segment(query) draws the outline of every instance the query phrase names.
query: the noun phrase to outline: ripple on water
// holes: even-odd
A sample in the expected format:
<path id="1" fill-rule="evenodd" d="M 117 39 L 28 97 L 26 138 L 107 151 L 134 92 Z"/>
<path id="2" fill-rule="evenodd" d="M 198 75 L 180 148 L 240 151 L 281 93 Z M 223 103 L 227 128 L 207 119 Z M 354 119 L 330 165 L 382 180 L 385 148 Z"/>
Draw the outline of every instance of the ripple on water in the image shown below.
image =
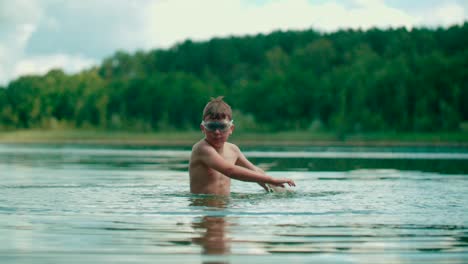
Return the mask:
<path id="1" fill-rule="evenodd" d="M 126 259 L 147 262 L 199 263 L 206 261 L 268 263 L 303 262 L 332 263 L 431 263 L 464 263 L 468 258 L 468 178 L 461 164 L 465 155 L 456 155 L 456 162 L 449 159 L 455 155 L 431 155 L 429 160 L 424 160 L 424 155 L 418 154 L 417 158 L 380 152 L 378 161 L 368 150 L 360 156 L 349 151 L 334 158 L 335 153 L 302 155 L 301 151 L 282 153 L 280 158 L 259 152 L 250 153 L 253 159 L 269 167 L 272 176 L 293 178 L 297 184 L 293 192 L 277 193 L 266 193 L 256 184 L 234 182 L 231 196 L 195 195 L 188 192 L 187 151 L 114 149 L 110 148 L 96 150 L 91 147 L 79 150 L 72 147 L 50 149 L 47 145 L 36 149 L 25 146 L 18 148 L 0 146 L 0 171 L 10 172 L 2 175 L 0 187 L 0 262 L 32 263 L 39 259 L 44 263 L 77 262 L 118 262 Z M 374 158 L 367 163 L 366 158 Z"/>

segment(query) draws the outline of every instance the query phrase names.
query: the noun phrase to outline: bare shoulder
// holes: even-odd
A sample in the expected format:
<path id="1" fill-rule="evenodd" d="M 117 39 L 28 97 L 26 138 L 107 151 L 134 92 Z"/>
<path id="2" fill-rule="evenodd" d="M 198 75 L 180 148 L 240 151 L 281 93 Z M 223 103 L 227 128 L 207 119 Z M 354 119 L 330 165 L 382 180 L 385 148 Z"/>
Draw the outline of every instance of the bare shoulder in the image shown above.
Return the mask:
<path id="1" fill-rule="evenodd" d="M 238 146 L 232 143 L 227 142 L 225 143 L 226 147 L 228 147 L 231 152 L 238 154 L 242 153 L 241 152 Z"/>
<path id="2" fill-rule="evenodd" d="M 202 140 L 199 141 L 192 146 L 192 151 L 197 151 L 199 149 L 202 142 Z"/>
<path id="3" fill-rule="evenodd" d="M 230 148 L 232 149 L 239 150 L 239 147 L 236 145 L 232 143 L 228 142 L 224 143 Z"/>
<path id="4" fill-rule="evenodd" d="M 192 147 L 192 157 L 201 157 L 205 158 L 207 157 L 211 157 L 214 155 L 218 155 L 217 152 L 213 146 L 212 146 L 207 142 L 203 139 L 198 142 Z"/>
<path id="5" fill-rule="evenodd" d="M 209 151 L 211 146 L 204 140 L 203 139 L 197 142 L 197 143 L 193 145 L 192 150 L 192 155 L 196 154 L 197 155 L 201 154 L 205 152 Z"/>

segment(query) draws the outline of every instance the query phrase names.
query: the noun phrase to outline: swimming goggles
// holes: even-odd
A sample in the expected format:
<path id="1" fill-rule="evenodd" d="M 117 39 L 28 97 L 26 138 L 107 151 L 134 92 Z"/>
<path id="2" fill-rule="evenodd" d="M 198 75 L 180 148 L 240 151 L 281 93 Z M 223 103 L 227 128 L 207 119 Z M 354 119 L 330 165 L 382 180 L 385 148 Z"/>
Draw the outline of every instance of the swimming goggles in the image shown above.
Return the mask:
<path id="1" fill-rule="evenodd" d="M 202 121 L 201 125 L 206 129 L 209 131 L 213 131 L 211 132 L 218 130 L 222 132 L 226 132 L 233 124 L 233 120 L 229 121 L 207 121 L 209 122 Z"/>

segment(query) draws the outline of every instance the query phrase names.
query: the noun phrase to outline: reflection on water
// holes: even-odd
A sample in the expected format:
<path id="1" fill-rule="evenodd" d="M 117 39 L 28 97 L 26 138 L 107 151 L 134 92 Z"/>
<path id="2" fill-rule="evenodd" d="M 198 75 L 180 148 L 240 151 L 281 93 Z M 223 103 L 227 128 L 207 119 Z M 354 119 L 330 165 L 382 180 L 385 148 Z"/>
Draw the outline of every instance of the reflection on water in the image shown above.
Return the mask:
<path id="1" fill-rule="evenodd" d="M 414 149 L 415 157 L 411 157 L 412 149 L 309 149 L 248 149 L 246 152 L 254 162 L 269 170 L 274 177 L 291 177 L 299 185 L 290 193 L 266 193 L 255 183 L 233 182 L 232 193 L 229 197 L 189 194 L 187 169 L 189 149 L 169 149 L 113 148 L 100 147 L 0 145 L 0 263 L 83 263 L 87 262 L 132 263 L 377 263 L 467 263 L 468 256 L 468 186 L 466 149 Z"/>
<path id="2" fill-rule="evenodd" d="M 196 244 L 200 245 L 203 249 L 202 253 L 210 255 L 223 255 L 231 253 L 230 248 L 230 242 L 227 233 L 228 223 L 225 216 L 214 216 L 206 215 L 199 218 L 195 218 L 192 225 L 195 231 L 200 236 L 193 238 L 192 241 Z M 209 210 L 217 210 L 226 208 L 228 201 L 228 197 L 218 196 L 193 195 L 190 199 L 190 206 L 203 207 Z M 205 263 L 227 263 L 225 262 L 210 262 Z"/>

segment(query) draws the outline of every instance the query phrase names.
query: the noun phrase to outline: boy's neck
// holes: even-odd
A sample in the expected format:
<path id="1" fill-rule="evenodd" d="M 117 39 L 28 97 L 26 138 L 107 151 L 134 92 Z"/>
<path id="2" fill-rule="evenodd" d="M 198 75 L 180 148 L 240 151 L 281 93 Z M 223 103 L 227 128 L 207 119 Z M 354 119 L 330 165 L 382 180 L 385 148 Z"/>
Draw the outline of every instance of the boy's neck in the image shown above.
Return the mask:
<path id="1" fill-rule="evenodd" d="M 206 137 L 204 139 L 206 143 L 213 147 L 216 151 L 217 149 L 217 152 L 219 152 L 223 149 L 225 142 L 222 143 L 218 145 L 214 145 L 209 142 Z"/>

